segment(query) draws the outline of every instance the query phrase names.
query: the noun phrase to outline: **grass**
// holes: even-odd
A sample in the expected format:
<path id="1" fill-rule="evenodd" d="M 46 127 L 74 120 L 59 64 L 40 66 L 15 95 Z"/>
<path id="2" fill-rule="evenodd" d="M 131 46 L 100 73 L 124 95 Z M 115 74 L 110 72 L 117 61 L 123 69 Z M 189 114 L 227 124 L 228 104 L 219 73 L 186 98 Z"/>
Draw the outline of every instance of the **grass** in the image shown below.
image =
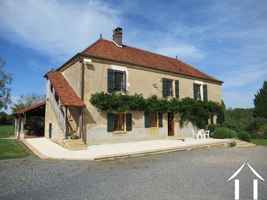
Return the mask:
<path id="1" fill-rule="evenodd" d="M 11 139 L 0 139 L 0 160 L 4 159 L 23 158 L 29 156 L 30 154 L 24 147 L 24 146 L 19 140 Z M 14 136 L 14 126 L 12 125 L 0 125 L 0 138 L 7 138 L 11 136 Z"/>
<path id="2" fill-rule="evenodd" d="M 261 146 L 267 146 L 267 139 L 251 139 L 251 143 Z"/>
<path id="3" fill-rule="evenodd" d="M 10 139 L 0 139 L 0 160 L 5 159 L 22 158 L 26 157 L 30 155 L 23 147 L 18 140 Z"/>
<path id="4" fill-rule="evenodd" d="M 11 136 L 14 136 L 14 126 L 12 125 L 1 125 L 0 123 L 0 138 L 7 138 Z"/>

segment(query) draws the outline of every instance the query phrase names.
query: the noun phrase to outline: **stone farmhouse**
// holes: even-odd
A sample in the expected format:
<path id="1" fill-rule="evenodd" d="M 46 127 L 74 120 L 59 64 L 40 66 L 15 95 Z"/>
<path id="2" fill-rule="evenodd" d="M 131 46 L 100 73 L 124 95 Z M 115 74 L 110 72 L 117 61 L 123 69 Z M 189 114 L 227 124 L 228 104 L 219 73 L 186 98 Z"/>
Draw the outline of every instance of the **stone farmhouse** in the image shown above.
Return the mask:
<path id="1" fill-rule="evenodd" d="M 100 92 L 113 93 L 128 93 L 129 95 L 140 94 L 145 98 L 155 95 L 159 97 L 176 98 L 180 99 L 188 97 L 200 100 L 211 100 L 217 102 L 221 102 L 221 86 L 223 82 L 183 62 L 176 58 L 172 58 L 124 45 L 122 41 L 122 28 L 116 28 L 113 32 L 113 41 L 109 41 L 102 38 L 102 36 L 94 43 L 79 53 L 70 58 L 67 62 L 57 69 L 49 72 L 43 76 L 47 79 L 46 86 L 46 101 L 32 108 L 42 110 L 45 116 L 43 136 L 59 143 L 73 135 L 81 137 L 87 146 L 108 143 L 128 142 L 171 138 L 191 137 L 191 133 L 192 125 L 188 124 L 182 128 L 179 127 L 179 116 L 172 113 L 164 113 L 137 111 L 128 111 L 120 113 L 114 112 L 108 112 L 95 108 L 89 101 L 92 95 Z M 17 122 L 16 129 L 18 135 L 21 131 L 23 124 L 22 113 L 33 112 L 31 107 L 17 113 L 16 122 Z"/>

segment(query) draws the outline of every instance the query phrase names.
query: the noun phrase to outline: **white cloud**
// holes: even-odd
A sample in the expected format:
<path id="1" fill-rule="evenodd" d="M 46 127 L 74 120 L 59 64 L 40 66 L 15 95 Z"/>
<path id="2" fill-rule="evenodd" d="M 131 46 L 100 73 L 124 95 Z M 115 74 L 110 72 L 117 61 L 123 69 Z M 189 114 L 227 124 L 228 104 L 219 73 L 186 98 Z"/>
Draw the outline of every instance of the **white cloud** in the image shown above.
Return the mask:
<path id="1" fill-rule="evenodd" d="M 3 0 L 0 4 L 1 37 L 3 37 L 14 43 L 20 44 L 36 50 L 47 55 L 60 56 L 59 59 L 68 59 L 76 53 L 82 50 L 98 39 L 100 34 L 102 33 L 104 37 L 111 38 L 112 30 L 120 24 L 119 16 L 120 12 L 109 7 L 99 1 L 89 0 L 83 4 L 76 4 L 69 1 L 61 2 L 54 0 L 47 1 L 45 0 L 23 0 L 19 1 L 13 0 Z"/>

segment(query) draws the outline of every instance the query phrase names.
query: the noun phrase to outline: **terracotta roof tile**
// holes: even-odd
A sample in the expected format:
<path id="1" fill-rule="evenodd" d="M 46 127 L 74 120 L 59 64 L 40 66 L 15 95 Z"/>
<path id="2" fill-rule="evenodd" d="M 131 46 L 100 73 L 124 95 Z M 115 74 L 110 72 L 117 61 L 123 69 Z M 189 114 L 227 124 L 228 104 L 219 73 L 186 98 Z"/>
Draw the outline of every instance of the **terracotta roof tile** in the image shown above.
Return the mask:
<path id="1" fill-rule="evenodd" d="M 53 86 L 58 97 L 63 105 L 70 106 L 82 106 L 82 107 L 86 106 L 83 101 L 79 98 L 73 89 L 65 78 L 60 72 L 56 71 L 50 71 L 44 76 L 47 77 L 51 82 L 52 86 Z"/>
<path id="2" fill-rule="evenodd" d="M 102 58 L 109 59 L 117 61 L 124 62 L 131 64 L 138 65 L 177 73 L 206 79 L 215 81 L 223 83 L 223 82 L 193 67 L 177 59 L 146 51 L 135 48 L 129 46 L 123 45 L 123 48 L 118 48 L 114 42 L 102 39 L 100 39 L 80 53 L 84 54 Z"/>
<path id="3" fill-rule="evenodd" d="M 24 109 L 16 112 L 15 114 L 21 114 L 32 110 L 42 106 L 46 104 L 46 101 L 44 101 L 40 103 L 32 106 Z"/>

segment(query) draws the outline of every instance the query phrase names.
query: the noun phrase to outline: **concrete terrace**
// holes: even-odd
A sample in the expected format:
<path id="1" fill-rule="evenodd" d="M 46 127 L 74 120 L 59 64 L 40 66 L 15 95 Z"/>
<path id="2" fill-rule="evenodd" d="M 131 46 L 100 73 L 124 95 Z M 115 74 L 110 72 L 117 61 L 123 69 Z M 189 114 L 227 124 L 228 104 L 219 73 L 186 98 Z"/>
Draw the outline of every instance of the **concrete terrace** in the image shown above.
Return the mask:
<path id="1" fill-rule="evenodd" d="M 22 140 L 28 147 L 31 150 L 39 157 L 45 159 L 56 159 L 79 160 L 95 160 L 112 159 L 121 157 L 134 156 L 149 154 L 161 153 L 181 151 L 197 149 L 202 148 L 208 148 L 230 146 L 231 141 L 227 139 L 201 139 L 185 138 L 185 141 L 180 140 L 176 139 L 154 140 L 150 141 L 130 142 L 126 143 L 106 144 L 101 145 L 89 146 L 88 149 L 84 150 L 71 151 L 57 144 L 46 138 L 32 138 Z"/>

